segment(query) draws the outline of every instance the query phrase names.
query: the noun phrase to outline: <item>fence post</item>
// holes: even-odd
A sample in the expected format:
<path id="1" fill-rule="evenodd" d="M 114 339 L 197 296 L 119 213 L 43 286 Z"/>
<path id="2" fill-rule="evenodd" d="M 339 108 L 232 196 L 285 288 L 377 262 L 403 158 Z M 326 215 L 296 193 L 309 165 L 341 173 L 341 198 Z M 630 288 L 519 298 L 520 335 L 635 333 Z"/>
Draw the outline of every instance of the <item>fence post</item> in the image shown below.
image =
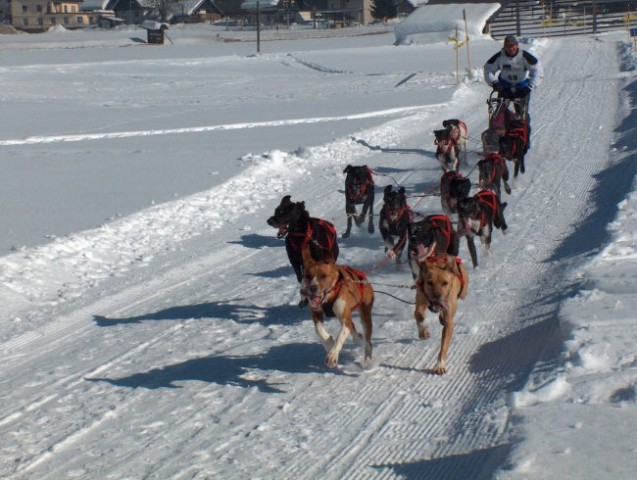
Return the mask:
<path id="1" fill-rule="evenodd" d="M 467 51 L 468 69 L 470 79 L 472 76 L 472 69 L 470 52 L 469 41 L 469 36 L 467 22 L 466 14 L 466 10 L 464 8 L 463 10 L 463 14 L 465 33 L 465 39 Z"/>

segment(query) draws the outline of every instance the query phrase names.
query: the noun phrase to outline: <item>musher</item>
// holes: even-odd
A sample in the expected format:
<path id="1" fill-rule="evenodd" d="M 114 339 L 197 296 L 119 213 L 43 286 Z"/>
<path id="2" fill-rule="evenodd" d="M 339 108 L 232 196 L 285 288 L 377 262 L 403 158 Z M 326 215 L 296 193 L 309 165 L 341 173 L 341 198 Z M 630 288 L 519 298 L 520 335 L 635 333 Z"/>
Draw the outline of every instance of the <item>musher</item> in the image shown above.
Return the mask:
<path id="1" fill-rule="evenodd" d="M 498 97 L 516 100 L 515 105 L 517 115 L 525 114 L 529 140 L 531 132 L 529 109 L 530 92 L 539 85 L 543 77 L 543 71 L 541 63 L 538 58 L 528 51 L 519 48 L 518 39 L 513 35 L 507 35 L 504 40 L 503 48 L 489 59 L 485 64 L 483 68 L 484 81 L 498 92 Z"/>

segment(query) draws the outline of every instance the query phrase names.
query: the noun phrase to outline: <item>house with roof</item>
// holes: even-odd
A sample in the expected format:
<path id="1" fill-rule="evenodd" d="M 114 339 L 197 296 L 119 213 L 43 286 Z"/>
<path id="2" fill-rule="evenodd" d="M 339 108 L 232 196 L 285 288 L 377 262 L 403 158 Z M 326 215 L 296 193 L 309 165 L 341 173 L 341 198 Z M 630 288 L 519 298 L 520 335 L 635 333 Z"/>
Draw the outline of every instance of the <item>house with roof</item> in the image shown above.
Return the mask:
<path id="1" fill-rule="evenodd" d="M 76 29 L 94 25 L 101 15 L 113 15 L 105 10 L 106 0 L 95 0 L 89 7 L 84 6 L 90 1 L 78 0 L 12 0 L 4 10 L 4 21 L 11 24 L 16 29 L 28 32 L 40 32 L 45 31 L 52 27 L 59 26 L 69 29 Z"/>
<path id="2" fill-rule="evenodd" d="M 224 16 L 214 0 L 171 0 L 165 1 L 149 0 L 3 0 L 0 4 L 1 19 L 19 30 L 33 33 L 45 31 L 52 27 L 59 26 L 69 29 L 77 29 L 92 26 L 107 27 L 123 23 L 140 24 L 147 19 L 157 19 L 162 16 L 158 5 L 166 5 L 166 21 L 176 22 L 195 22 L 216 21 Z"/>
<path id="3" fill-rule="evenodd" d="M 274 23 L 291 23 L 298 20 L 302 22 L 304 17 L 297 12 L 310 12 L 313 17 L 319 19 L 327 26 L 345 26 L 355 24 L 360 24 L 364 25 L 370 23 L 373 19 L 371 14 L 372 0 L 323 0 L 319 1 L 281 0 L 244 0 L 240 8 L 251 16 L 255 16 L 258 4 L 260 14 L 265 24 Z"/>

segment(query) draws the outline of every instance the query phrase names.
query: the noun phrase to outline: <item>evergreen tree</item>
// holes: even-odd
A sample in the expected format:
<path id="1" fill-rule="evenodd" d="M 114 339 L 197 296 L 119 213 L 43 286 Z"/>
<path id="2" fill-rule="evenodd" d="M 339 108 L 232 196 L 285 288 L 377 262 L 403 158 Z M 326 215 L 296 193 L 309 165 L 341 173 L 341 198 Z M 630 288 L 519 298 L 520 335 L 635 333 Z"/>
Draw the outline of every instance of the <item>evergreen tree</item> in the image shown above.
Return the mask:
<path id="1" fill-rule="evenodd" d="M 398 14 L 398 5 L 396 0 L 372 0 L 371 15 L 376 19 L 385 20 L 391 18 L 396 18 Z"/>

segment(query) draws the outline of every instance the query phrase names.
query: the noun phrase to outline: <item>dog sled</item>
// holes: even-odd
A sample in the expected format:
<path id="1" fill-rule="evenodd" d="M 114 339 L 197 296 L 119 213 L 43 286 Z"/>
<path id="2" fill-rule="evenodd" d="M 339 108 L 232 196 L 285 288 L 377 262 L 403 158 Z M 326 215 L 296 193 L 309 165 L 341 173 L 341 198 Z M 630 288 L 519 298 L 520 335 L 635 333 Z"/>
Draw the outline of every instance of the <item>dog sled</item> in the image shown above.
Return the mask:
<path id="1" fill-rule="evenodd" d="M 487 101 L 488 127 L 482 134 L 483 154 L 501 153 L 506 159 L 514 162 L 514 178 L 520 171 L 524 174 L 524 156 L 528 148 L 528 142 L 529 136 L 527 104 L 522 98 L 499 95 L 497 91 L 493 89 Z"/>

